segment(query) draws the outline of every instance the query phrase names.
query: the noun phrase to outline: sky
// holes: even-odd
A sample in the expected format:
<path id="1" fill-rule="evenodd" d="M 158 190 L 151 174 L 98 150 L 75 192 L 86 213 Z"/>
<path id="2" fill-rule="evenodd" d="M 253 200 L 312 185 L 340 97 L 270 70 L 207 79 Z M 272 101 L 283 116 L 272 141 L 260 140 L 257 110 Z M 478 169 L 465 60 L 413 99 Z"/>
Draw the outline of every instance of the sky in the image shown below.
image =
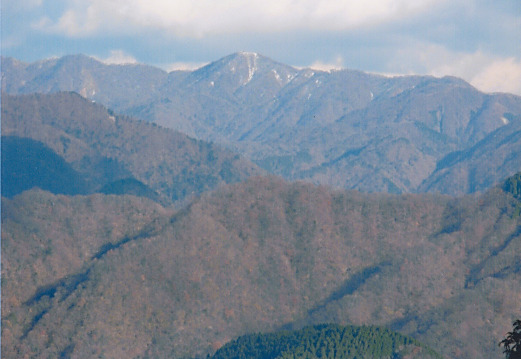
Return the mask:
<path id="1" fill-rule="evenodd" d="M 311 67 L 323 70 L 345 68 L 389 75 L 405 75 L 412 74 L 461 77 L 484 92 L 508 92 L 521 95 L 521 0 L 247 0 L 1 0 L 1 56 L 10 56 L 26 62 L 80 53 L 95 57 L 107 63 L 145 63 L 168 70 L 196 68 L 238 51 L 256 52 L 282 63 L 298 67 Z"/>

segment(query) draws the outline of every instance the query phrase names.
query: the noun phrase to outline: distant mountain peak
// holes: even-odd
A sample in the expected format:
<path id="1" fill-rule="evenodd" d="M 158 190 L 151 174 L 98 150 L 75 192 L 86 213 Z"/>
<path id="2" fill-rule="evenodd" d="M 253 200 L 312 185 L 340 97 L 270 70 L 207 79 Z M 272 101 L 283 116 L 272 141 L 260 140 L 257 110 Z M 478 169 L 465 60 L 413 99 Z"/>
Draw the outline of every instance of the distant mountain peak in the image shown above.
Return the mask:
<path id="1" fill-rule="evenodd" d="M 255 52 L 241 51 L 237 53 L 238 55 L 248 57 L 259 57 L 259 54 Z"/>
<path id="2" fill-rule="evenodd" d="M 247 78 L 244 79 L 243 84 L 244 85 L 250 82 L 258 69 L 257 62 L 259 58 L 259 54 L 252 52 L 239 52 L 237 57 L 241 59 L 246 62 L 246 66 L 247 68 L 248 74 Z M 235 66 L 234 66 L 229 70 L 235 71 Z"/>
<path id="3" fill-rule="evenodd" d="M 250 83 L 255 77 L 267 75 L 276 78 L 282 84 L 286 83 L 295 76 L 298 70 L 290 66 L 279 63 L 269 58 L 254 52 L 236 52 L 213 62 L 195 71 L 193 74 L 197 81 L 204 80 L 210 81 L 209 83 L 215 84 L 223 81 L 219 79 L 223 76 L 231 76 L 236 86 L 244 86 Z"/>

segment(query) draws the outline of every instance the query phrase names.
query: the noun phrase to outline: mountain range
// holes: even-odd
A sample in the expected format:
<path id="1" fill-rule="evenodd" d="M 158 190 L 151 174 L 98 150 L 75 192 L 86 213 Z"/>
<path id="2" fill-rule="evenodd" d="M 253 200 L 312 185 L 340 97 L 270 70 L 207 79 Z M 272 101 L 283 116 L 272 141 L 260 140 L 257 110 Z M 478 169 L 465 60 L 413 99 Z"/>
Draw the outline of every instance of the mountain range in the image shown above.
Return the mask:
<path id="1" fill-rule="evenodd" d="M 106 65 L 88 56 L 69 56 L 28 64 L 2 57 L 2 204 L 1 208 L 2 250 L 2 356 L 50 358 L 98 357 L 117 358 L 205 358 L 260 333 L 290 333 L 289 337 L 301 335 L 301 329 L 328 322 L 350 327 L 379 326 L 395 338 L 413 337 L 447 358 L 479 359 L 503 357 L 498 344 L 521 311 L 521 98 L 510 94 L 483 94 L 460 79 L 411 76 L 392 78 L 349 70 L 325 72 L 282 65 L 255 53 L 236 53 L 194 71 L 167 72 L 146 65 Z M 414 345 L 413 358 L 421 357 L 422 344 Z"/>
<path id="2" fill-rule="evenodd" d="M 388 77 L 350 70 L 324 72 L 310 69 L 299 69 L 279 63 L 256 53 L 237 53 L 225 57 L 194 71 L 175 71 L 168 73 L 157 68 L 143 65 L 108 65 L 83 55 L 69 56 L 28 64 L 9 58 L 2 58 L 2 91 L 14 94 L 40 92 L 74 91 L 115 111 L 180 131 L 194 138 L 217 143 L 241 154 L 269 172 L 291 180 L 300 179 L 344 189 L 356 189 L 368 192 L 437 192 L 454 195 L 482 191 L 521 170 L 521 156 L 516 156 L 521 140 L 521 97 L 504 93 L 484 94 L 459 78 L 419 76 Z"/>

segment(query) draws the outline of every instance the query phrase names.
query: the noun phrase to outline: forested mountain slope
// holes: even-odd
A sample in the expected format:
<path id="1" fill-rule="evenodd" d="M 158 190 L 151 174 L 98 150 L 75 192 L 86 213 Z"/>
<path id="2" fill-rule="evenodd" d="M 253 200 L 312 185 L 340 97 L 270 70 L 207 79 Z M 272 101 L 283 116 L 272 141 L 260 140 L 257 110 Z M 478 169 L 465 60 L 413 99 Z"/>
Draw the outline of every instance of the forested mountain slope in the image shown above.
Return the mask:
<path id="1" fill-rule="evenodd" d="M 244 183 L 226 186 L 205 195 L 175 213 L 152 201 L 130 196 L 63 196 L 32 190 L 2 202 L 2 354 L 7 357 L 32 356 L 52 358 L 69 355 L 83 357 L 186 357 L 205 356 L 240 335 L 328 322 L 359 325 L 383 325 L 410 335 L 449 358 L 502 358 L 498 343 L 509 328 L 521 302 L 521 220 L 515 178 L 502 188 L 497 187 L 480 196 L 456 198 L 435 195 L 395 195 L 337 191 L 302 183 L 289 184 L 277 178 L 255 177 Z"/>
<path id="2" fill-rule="evenodd" d="M 73 181 L 80 187 L 76 193 L 90 193 L 118 185 L 122 186 L 121 180 L 133 178 L 151 187 L 150 196 L 156 191 L 166 201 L 179 202 L 225 183 L 238 182 L 250 176 L 263 173 L 258 167 L 234 153 L 207 142 L 193 139 L 175 131 L 152 124 L 117 115 L 102 106 L 73 93 L 57 93 L 48 95 L 38 94 L 13 96 L 2 95 L 2 134 L 11 148 L 9 153 L 20 154 L 21 146 L 27 141 L 36 141 L 47 148 L 48 155 L 41 154 L 38 159 L 52 173 L 56 172 L 54 163 L 45 163 L 51 158 L 60 158 L 76 172 L 73 179 L 61 176 L 54 177 L 55 187 Z M 3 176 L 12 178 L 15 173 L 15 165 L 22 165 L 33 157 L 20 156 L 14 164 L 12 155 L 2 152 Z M 33 185 L 47 176 L 40 167 L 39 173 L 32 176 L 19 176 L 18 181 L 26 181 Z M 22 141 L 8 140 L 14 136 L 27 139 Z M 69 191 L 60 193 L 76 194 Z M 20 183 L 20 188 L 28 187 Z"/>

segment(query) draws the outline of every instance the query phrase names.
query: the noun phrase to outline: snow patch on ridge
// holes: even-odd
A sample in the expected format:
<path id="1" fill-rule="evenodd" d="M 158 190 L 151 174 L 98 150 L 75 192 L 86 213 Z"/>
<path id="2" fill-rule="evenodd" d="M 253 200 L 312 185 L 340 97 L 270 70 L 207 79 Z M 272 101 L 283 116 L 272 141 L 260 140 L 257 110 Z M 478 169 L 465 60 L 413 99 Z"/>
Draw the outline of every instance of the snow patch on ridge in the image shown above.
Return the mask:
<path id="1" fill-rule="evenodd" d="M 274 69 L 271 70 L 274 75 L 275 78 L 279 84 L 282 83 L 282 80 L 280 76 L 276 70 Z"/>
<path id="2" fill-rule="evenodd" d="M 244 85 L 250 82 L 252 79 L 254 75 L 257 70 L 257 64 L 258 54 L 256 53 L 241 53 L 246 59 L 248 67 L 248 77 Z"/>

